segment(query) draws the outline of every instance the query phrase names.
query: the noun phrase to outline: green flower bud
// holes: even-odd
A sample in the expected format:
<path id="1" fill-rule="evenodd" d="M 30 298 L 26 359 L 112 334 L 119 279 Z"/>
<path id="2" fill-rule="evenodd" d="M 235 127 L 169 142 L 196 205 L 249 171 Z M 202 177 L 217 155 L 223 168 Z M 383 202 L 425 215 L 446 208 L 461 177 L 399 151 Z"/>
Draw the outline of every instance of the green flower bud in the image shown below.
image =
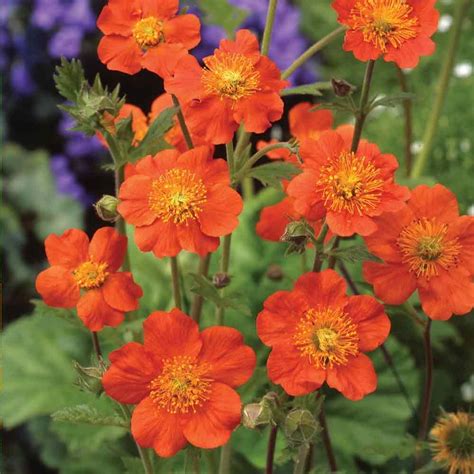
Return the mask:
<path id="1" fill-rule="evenodd" d="M 103 195 L 101 199 L 94 205 L 96 211 L 99 217 L 103 220 L 107 222 L 115 222 L 119 217 L 117 210 L 117 208 L 119 201 L 115 196 L 107 195 Z"/>
<path id="2" fill-rule="evenodd" d="M 101 361 L 98 367 L 82 367 L 79 363 L 75 361 L 73 365 L 77 373 L 77 378 L 75 383 L 82 391 L 98 394 L 102 392 L 103 390 L 101 379 L 106 370 L 105 364 Z"/>
<path id="3" fill-rule="evenodd" d="M 220 289 L 224 288 L 230 284 L 231 280 L 230 276 L 226 273 L 221 272 L 217 273 L 213 276 L 213 283 L 216 288 Z"/>
<path id="4" fill-rule="evenodd" d="M 290 411 L 286 417 L 284 424 L 284 431 L 285 435 L 290 442 L 295 445 L 300 445 L 312 441 L 316 435 L 320 430 L 319 424 L 311 412 L 305 409 L 295 409 Z"/>

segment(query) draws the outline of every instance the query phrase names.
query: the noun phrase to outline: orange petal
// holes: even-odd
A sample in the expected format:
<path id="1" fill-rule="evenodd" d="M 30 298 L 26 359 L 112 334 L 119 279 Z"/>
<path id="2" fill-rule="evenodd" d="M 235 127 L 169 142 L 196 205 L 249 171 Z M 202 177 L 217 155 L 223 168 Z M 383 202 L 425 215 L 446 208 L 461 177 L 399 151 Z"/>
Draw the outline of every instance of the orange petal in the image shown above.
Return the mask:
<path id="1" fill-rule="evenodd" d="M 118 270 L 122 264 L 127 247 L 127 237 L 120 234 L 112 227 L 103 227 L 96 231 L 89 245 L 89 256 L 94 262 L 101 263 L 108 263 L 108 272 L 114 272 Z"/>
<path id="2" fill-rule="evenodd" d="M 62 266 L 70 269 L 74 269 L 88 259 L 88 253 L 89 239 L 84 231 L 77 229 L 69 229 L 59 236 L 55 234 L 50 234 L 45 241 L 45 247 L 46 253 L 49 263 L 53 266 Z"/>
<path id="3" fill-rule="evenodd" d="M 244 344 L 243 337 L 241 333 L 235 329 L 228 327 L 219 327 L 215 326 L 204 330 L 201 334 L 203 345 L 199 357 L 199 361 L 210 364 L 210 370 L 205 374 L 214 380 L 228 385 L 232 387 L 237 387 L 248 381 L 252 374 L 256 364 L 256 358 L 255 353 L 252 348 Z"/>
<path id="4" fill-rule="evenodd" d="M 174 73 L 180 59 L 187 55 L 187 50 L 181 44 L 175 44 L 161 43 L 156 46 L 149 48 L 142 57 L 141 62 L 142 67 L 157 74 L 163 78 L 169 77 Z"/>
<path id="5" fill-rule="evenodd" d="M 53 266 L 39 273 L 36 280 L 36 289 L 43 299 L 46 304 L 53 307 L 73 308 L 77 303 L 80 296 L 80 291 L 72 275 L 71 271 L 63 267 L 57 266 Z"/>
<path id="6" fill-rule="evenodd" d="M 154 0 L 136 0 L 138 6 L 142 12 L 142 17 L 146 18 L 148 16 L 154 16 L 160 19 L 168 19 L 173 17 L 177 14 L 179 7 L 179 0 L 162 0 L 158 1 Z"/>
<path id="7" fill-rule="evenodd" d="M 133 280 L 132 274 L 129 272 L 121 272 L 119 273 L 114 273 L 108 276 L 102 288 L 104 299 L 108 305 L 117 310 L 127 312 L 136 310 L 139 306 L 138 300 L 143 294 L 141 287 L 136 284 Z"/>
<path id="8" fill-rule="evenodd" d="M 183 14 L 175 17 L 164 23 L 164 34 L 167 43 L 178 43 L 182 45 L 188 50 L 193 48 L 199 44 L 200 40 L 200 22 L 198 17 L 192 14 Z"/>
<path id="9" fill-rule="evenodd" d="M 108 69 L 119 71 L 129 74 L 134 74 L 138 72 L 142 69 L 141 62 L 140 62 L 142 53 L 135 40 L 131 37 L 125 37 L 117 35 L 109 35 L 102 38 L 98 46 L 98 54 L 100 61 L 106 64 Z"/>
<path id="10" fill-rule="evenodd" d="M 105 326 L 115 327 L 122 323 L 124 318 L 123 312 L 115 310 L 106 303 L 102 293 L 101 289 L 93 289 L 86 292 L 80 299 L 77 305 L 77 314 L 87 328 L 91 331 L 100 331 Z"/>
<path id="11" fill-rule="evenodd" d="M 204 256 L 209 253 L 215 251 L 219 245 L 219 238 L 206 235 L 201 229 L 197 221 L 190 220 L 184 224 L 178 225 L 177 230 L 178 239 L 182 249 Z"/>
<path id="12" fill-rule="evenodd" d="M 456 196 L 448 189 L 442 185 L 437 184 L 432 187 L 425 185 L 421 185 L 412 190 L 411 198 L 408 205 L 415 215 L 417 217 L 435 218 L 442 222 L 448 222 L 455 220 L 459 217 L 459 210 Z"/>

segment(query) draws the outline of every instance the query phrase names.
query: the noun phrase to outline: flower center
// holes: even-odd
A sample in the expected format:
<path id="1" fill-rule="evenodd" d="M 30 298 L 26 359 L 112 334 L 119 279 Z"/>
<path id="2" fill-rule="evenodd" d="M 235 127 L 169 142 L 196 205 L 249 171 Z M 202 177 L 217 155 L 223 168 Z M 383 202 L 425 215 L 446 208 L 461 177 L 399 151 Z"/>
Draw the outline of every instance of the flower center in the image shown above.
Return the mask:
<path id="1" fill-rule="evenodd" d="M 132 32 L 134 38 L 136 42 L 140 47 L 140 48 L 145 50 L 148 48 L 155 46 L 159 43 L 164 41 L 163 23 L 155 17 L 149 16 L 138 21 L 134 26 Z"/>
<path id="2" fill-rule="evenodd" d="M 349 357 L 357 355 L 358 349 L 358 337 L 355 325 L 347 314 L 340 309 L 327 307 L 328 308 L 312 308 L 305 312 L 298 324 L 293 339 L 293 343 L 300 351 L 302 356 L 307 356 L 312 364 L 319 368 L 324 369 L 328 367 L 332 368 L 335 365 L 343 365 L 347 363 Z"/>
<path id="3" fill-rule="evenodd" d="M 152 190 L 149 195 L 149 208 L 164 222 L 172 221 L 176 224 L 181 224 L 186 223 L 189 219 L 193 220 L 197 219 L 207 199 L 207 190 L 202 180 L 189 170 L 183 169 L 171 169 L 157 179 L 152 182 Z"/>
<path id="4" fill-rule="evenodd" d="M 75 280 L 78 285 L 81 289 L 87 289 L 87 290 L 100 287 L 104 282 L 109 273 L 107 271 L 108 263 L 96 263 L 90 260 L 85 262 L 80 265 L 72 272 Z"/>
<path id="5" fill-rule="evenodd" d="M 260 81 L 260 74 L 255 68 L 250 58 L 238 53 L 233 53 L 221 52 L 220 54 L 208 57 L 204 59 L 205 66 L 202 77 L 202 84 L 207 93 L 218 95 L 222 99 L 226 98 L 235 101 L 252 95 L 259 89 Z"/>
<path id="6" fill-rule="evenodd" d="M 414 221 L 402 230 L 397 240 L 397 244 L 403 256 L 403 261 L 409 265 L 410 271 L 414 272 L 417 277 L 423 277 L 428 279 L 439 274 L 440 268 L 447 270 L 452 266 L 457 264 L 461 246 L 456 239 L 450 239 L 447 237 L 448 225 L 437 222 L 436 219 L 421 218 Z"/>
<path id="7" fill-rule="evenodd" d="M 471 459 L 474 463 L 474 422 L 464 424 L 460 424 L 456 426 L 448 432 L 446 443 L 448 449 L 456 459 Z"/>
<path id="8" fill-rule="evenodd" d="M 352 152 L 343 152 L 340 156 L 334 159 L 327 165 L 321 168 L 320 177 L 317 183 L 318 190 L 322 192 L 326 208 L 336 212 L 346 211 L 351 214 L 355 214 L 362 215 L 368 211 L 376 208 L 380 202 L 384 181 L 381 179 L 379 170 L 371 163 L 367 161 L 365 157 L 356 155 Z"/>
<path id="9" fill-rule="evenodd" d="M 412 16 L 413 9 L 406 0 L 361 0 L 356 3 L 351 12 L 350 21 L 350 27 L 354 29 L 362 31 L 363 36 L 365 41 L 371 43 L 377 48 L 386 53 L 388 43 L 396 49 L 407 40 L 416 36 L 416 29 L 418 25 L 418 19 Z"/>
<path id="10" fill-rule="evenodd" d="M 172 414 L 194 412 L 208 399 L 212 380 L 204 376 L 208 368 L 204 365 L 198 365 L 191 357 L 185 356 L 178 356 L 164 360 L 162 373 L 150 383 L 150 398 L 160 407 Z"/>

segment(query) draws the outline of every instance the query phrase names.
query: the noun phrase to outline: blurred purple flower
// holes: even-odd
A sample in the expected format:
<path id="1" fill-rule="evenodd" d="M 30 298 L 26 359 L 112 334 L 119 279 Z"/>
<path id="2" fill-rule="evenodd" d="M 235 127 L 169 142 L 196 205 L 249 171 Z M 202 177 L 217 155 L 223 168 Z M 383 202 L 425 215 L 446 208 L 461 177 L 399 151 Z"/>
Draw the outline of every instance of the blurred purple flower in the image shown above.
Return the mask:
<path id="1" fill-rule="evenodd" d="M 85 191 L 82 186 L 78 183 L 74 174 L 69 167 L 69 162 L 67 157 L 60 154 L 51 156 L 50 167 L 55 179 L 57 190 L 60 194 L 64 194 L 72 197 L 85 205 L 89 205 L 92 201 L 92 198 Z"/>
<path id="2" fill-rule="evenodd" d="M 72 58 L 79 55 L 84 34 L 81 28 L 74 26 L 65 26 L 61 28 L 54 34 L 49 42 L 48 47 L 49 54 L 53 57 L 63 57 Z"/>
<path id="3" fill-rule="evenodd" d="M 18 60 L 11 65 L 10 72 L 10 82 L 13 89 L 20 95 L 26 96 L 32 94 L 36 91 L 37 87 L 30 74 L 25 64 L 22 60 Z"/>
<path id="4" fill-rule="evenodd" d="M 67 114 L 63 113 L 62 119 L 60 121 L 58 127 L 58 131 L 66 140 L 64 148 L 68 156 L 74 159 L 79 158 L 83 158 L 89 156 L 98 157 L 104 153 L 105 149 L 96 136 L 90 137 L 85 135 L 81 132 L 70 130 L 74 125 L 74 119 Z"/>

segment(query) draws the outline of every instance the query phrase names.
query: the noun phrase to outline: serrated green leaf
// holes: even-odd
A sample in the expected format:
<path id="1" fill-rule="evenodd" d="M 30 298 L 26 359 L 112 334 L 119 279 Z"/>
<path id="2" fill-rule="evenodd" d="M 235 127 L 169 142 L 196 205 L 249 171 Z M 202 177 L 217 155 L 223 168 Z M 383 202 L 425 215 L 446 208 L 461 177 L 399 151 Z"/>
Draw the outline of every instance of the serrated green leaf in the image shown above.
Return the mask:
<path id="1" fill-rule="evenodd" d="M 174 123 L 173 119 L 178 110 L 178 107 L 171 107 L 164 110 L 158 115 L 150 126 L 146 134 L 138 146 L 133 149 L 129 154 L 128 161 L 132 163 L 145 156 L 150 155 L 154 155 L 162 150 L 171 148 L 164 138 L 164 135 L 170 130 Z"/>
<path id="2" fill-rule="evenodd" d="M 108 414 L 100 413 L 96 408 L 89 405 L 81 404 L 83 405 L 77 405 L 73 407 L 67 407 L 53 413 L 51 416 L 54 421 L 63 422 L 67 422 L 75 424 L 84 424 L 104 426 L 113 426 L 125 428 L 128 428 L 129 424 L 124 418 L 115 414 Z"/>
<path id="3" fill-rule="evenodd" d="M 377 257 L 369 252 L 367 248 L 363 245 L 355 245 L 353 246 L 345 247 L 341 247 L 334 249 L 328 250 L 325 254 L 340 260 L 352 263 L 367 261 L 381 262 L 382 260 Z"/>
<path id="4" fill-rule="evenodd" d="M 70 62 L 63 57 L 61 60 L 61 65 L 56 66 L 56 71 L 54 75 L 54 79 L 57 90 L 64 98 L 72 102 L 75 102 L 86 83 L 84 72 L 81 62 L 73 58 Z"/>
<path id="5" fill-rule="evenodd" d="M 306 95 L 321 96 L 323 95 L 322 91 L 329 90 L 333 89 L 330 82 L 314 82 L 316 83 L 302 85 L 294 87 L 283 89 L 281 92 L 281 96 L 285 97 L 295 95 Z"/>
<path id="6" fill-rule="evenodd" d="M 247 175 L 256 179 L 261 182 L 264 186 L 281 187 L 281 181 L 290 179 L 302 171 L 293 164 L 281 161 L 274 162 L 265 164 L 250 169 Z"/>

